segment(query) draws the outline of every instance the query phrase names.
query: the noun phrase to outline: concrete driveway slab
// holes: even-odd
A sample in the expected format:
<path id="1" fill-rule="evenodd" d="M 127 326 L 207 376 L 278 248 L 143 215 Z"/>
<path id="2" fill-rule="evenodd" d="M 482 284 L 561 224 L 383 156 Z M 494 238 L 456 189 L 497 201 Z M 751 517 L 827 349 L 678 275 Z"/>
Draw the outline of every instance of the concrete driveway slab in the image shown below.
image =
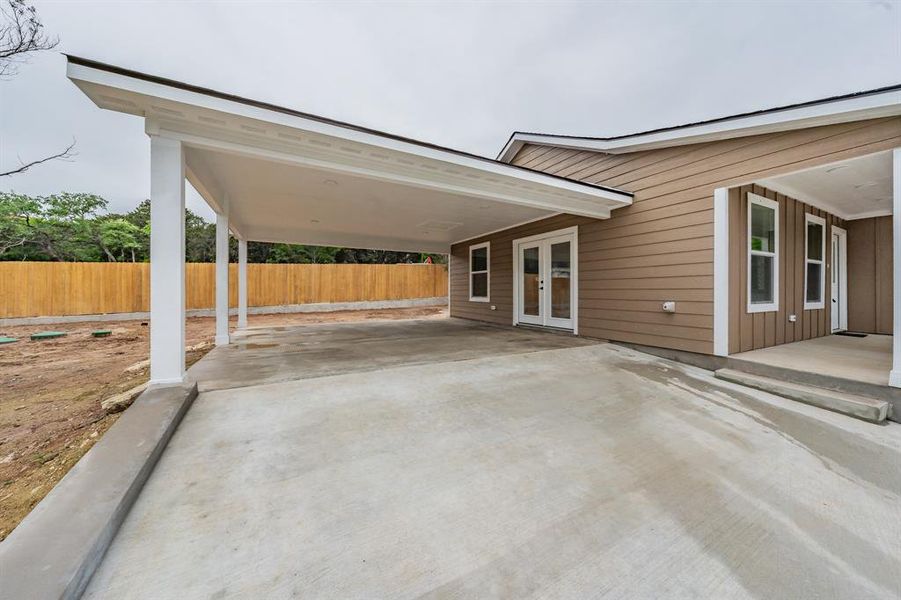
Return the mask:
<path id="1" fill-rule="evenodd" d="M 352 372 L 377 370 L 400 365 L 426 365 L 482 357 L 533 352 L 543 350 L 591 345 L 598 342 L 564 334 L 556 334 L 520 328 L 506 328 L 460 319 L 444 319 L 321 324 L 302 326 L 255 329 L 234 336 L 232 344 L 218 347 L 189 371 L 192 381 L 197 381 L 201 392 Z"/>
<path id="2" fill-rule="evenodd" d="M 201 393 L 181 425 L 89 587 L 87 598 L 471 598 L 898 598 L 901 591 L 901 427 L 872 425 L 713 379 L 711 374 L 606 343 L 521 353 L 489 353 L 466 360 L 443 360 Z"/>

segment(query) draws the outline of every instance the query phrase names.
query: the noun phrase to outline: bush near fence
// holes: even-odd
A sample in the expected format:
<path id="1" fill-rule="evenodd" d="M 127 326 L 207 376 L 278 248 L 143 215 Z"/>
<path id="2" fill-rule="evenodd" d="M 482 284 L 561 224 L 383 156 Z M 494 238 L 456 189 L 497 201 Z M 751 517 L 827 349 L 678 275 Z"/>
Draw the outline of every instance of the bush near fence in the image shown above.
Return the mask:
<path id="1" fill-rule="evenodd" d="M 0 262 L 0 318 L 43 316 L 58 316 L 149 311 L 149 263 Z M 391 300 L 447 296 L 447 265 L 423 264 L 248 264 L 248 306 L 272 306 L 296 304 Z M 187 263 L 186 268 L 186 308 L 191 309 L 213 308 L 215 292 L 215 265 L 211 263 Z M 237 306 L 237 265 L 231 263 L 229 276 L 230 306 Z"/>

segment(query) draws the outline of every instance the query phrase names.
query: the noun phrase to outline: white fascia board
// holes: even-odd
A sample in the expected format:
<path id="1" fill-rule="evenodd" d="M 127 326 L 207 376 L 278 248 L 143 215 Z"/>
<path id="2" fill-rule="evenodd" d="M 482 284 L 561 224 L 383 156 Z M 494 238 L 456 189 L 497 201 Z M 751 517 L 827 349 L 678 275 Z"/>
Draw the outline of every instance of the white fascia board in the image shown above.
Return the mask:
<path id="1" fill-rule="evenodd" d="M 479 158 L 396 139 L 261 107 L 212 96 L 206 94 L 69 62 L 67 66 L 67 77 L 75 83 L 83 82 L 126 92 L 148 99 L 157 99 L 274 124 L 395 151 L 475 169 L 501 177 L 507 177 L 548 187 L 598 198 L 624 206 L 631 204 L 632 195 L 514 167 L 488 158 Z M 83 86 L 78 86 L 90 97 L 90 91 Z M 120 112 L 137 113 L 124 109 Z"/>
<path id="2" fill-rule="evenodd" d="M 726 139 L 861 120 L 901 115 L 901 89 L 884 92 L 820 103 L 809 106 L 790 108 L 709 123 L 629 136 L 618 139 L 599 139 L 524 133 L 514 133 L 497 158 L 503 162 L 509 162 L 524 144 L 533 144 L 617 154 L 666 147 Z"/>

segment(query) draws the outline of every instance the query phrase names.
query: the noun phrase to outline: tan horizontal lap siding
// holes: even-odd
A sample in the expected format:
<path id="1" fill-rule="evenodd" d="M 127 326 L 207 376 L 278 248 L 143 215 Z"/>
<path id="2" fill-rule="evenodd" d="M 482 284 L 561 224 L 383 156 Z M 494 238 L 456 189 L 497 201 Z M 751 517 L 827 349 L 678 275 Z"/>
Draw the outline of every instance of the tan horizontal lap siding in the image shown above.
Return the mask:
<path id="1" fill-rule="evenodd" d="M 635 193 L 632 206 L 614 210 L 609 220 L 591 220 L 580 224 L 580 333 L 590 336 L 706 353 L 712 353 L 713 301 L 712 255 L 713 243 L 713 193 L 716 188 L 747 184 L 765 178 L 901 146 L 901 118 L 893 117 L 615 155 L 526 144 L 511 163 L 573 179 L 617 187 Z M 499 287 L 509 298 L 491 297 L 499 310 L 487 319 L 501 323 L 512 323 L 512 273 L 505 275 L 492 271 L 492 281 L 501 276 Z M 765 317 L 751 324 L 752 341 L 756 332 L 765 343 L 794 338 L 794 330 L 788 335 Z M 807 323 L 808 336 L 827 327 L 825 310 Z M 659 306 L 668 299 L 677 301 L 677 314 L 663 314 Z M 461 312 L 483 316 L 485 307 L 462 307 Z M 737 320 L 734 301 L 730 301 L 730 322 Z M 460 273 L 460 281 L 466 282 L 466 273 Z M 803 319 L 798 327 L 804 336 Z M 457 266 L 466 269 L 465 259 Z"/>
<path id="2" fill-rule="evenodd" d="M 729 353 L 736 353 L 819 337 L 831 333 L 831 238 L 833 225 L 845 228 L 845 222 L 826 212 L 758 185 L 748 185 L 730 190 L 730 249 Z M 747 313 L 748 250 L 747 223 L 749 192 L 776 201 L 779 205 L 779 286 L 778 311 L 761 313 Z M 824 309 L 804 310 L 805 240 L 806 213 L 826 219 L 825 243 L 825 270 Z M 790 323 L 789 318 L 793 313 L 798 320 Z"/>

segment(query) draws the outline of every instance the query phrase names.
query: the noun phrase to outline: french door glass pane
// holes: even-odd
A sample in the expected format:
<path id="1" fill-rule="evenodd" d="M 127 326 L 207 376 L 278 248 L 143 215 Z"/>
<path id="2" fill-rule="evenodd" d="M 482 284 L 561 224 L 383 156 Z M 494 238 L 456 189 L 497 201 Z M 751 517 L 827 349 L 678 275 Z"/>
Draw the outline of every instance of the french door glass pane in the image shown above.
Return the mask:
<path id="1" fill-rule="evenodd" d="M 570 242 L 551 244 L 551 316 L 555 318 L 569 319 L 571 311 L 571 288 L 570 284 L 571 270 L 571 247 Z"/>
<path id="2" fill-rule="evenodd" d="M 752 304 L 768 304 L 774 302 L 774 257 L 758 255 L 751 255 L 751 272 L 750 276 L 751 300 Z"/>
<path id="3" fill-rule="evenodd" d="M 822 263 L 807 262 L 807 280 L 806 301 L 810 303 L 817 303 L 822 301 L 821 277 L 822 271 Z"/>
<path id="4" fill-rule="evenodd" d="M 523 314 L 533 316 L 539 316 L 540 302 L 540 287 L 539 277 L 540 255 L 538 246 L 523 249 L 523 257 L 522 261 L 523 275 Z"/>

